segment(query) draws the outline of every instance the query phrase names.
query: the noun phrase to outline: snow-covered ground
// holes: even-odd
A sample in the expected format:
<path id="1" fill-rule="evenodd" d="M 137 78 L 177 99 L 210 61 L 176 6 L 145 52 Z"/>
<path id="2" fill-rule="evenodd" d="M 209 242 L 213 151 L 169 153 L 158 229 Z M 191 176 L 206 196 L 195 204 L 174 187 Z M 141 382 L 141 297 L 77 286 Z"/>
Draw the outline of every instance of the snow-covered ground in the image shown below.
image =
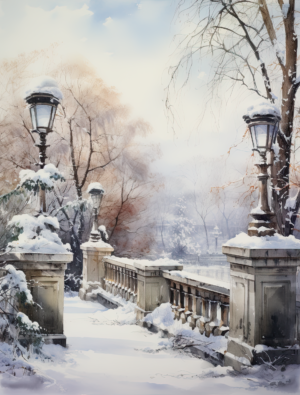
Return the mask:
<path id="1" fill-rule="evenodd" d="M 229 368 L 213 367 L 210 363 L 192 356 L 187 352 L 172 349 L 172 341 L 155 334 L 135 324 L 133 309 L 130 304 L 115 310 L 109 310 L 96 303 L 82 301 L 77 297 L 65 297 L 65 334 L 67 335 L 69 347 L 65 349 L 59 346 L 44 346 L 45 352 L 51 357 L 47 361 L 39 359 L 28 361 L 35 367 L 36 375 L 27 377 L 15 377 L 8 374 L 0 374 L 0 394 L 16 394 L 25 395 L 29 394 L 116 395 L 171 395 L 194 394 L 205 393 L 209 395 L 220 394 L 224 395 L 247 394 L 252 390 L 258 395 L 269 394 L 274 391 L 284 393 L 299 392 L 299 366 L 290 366 L 283 372 L 278 368 L 274 370 L 267 367 L 254 368 L 247 374 L 238 374 Z"/>

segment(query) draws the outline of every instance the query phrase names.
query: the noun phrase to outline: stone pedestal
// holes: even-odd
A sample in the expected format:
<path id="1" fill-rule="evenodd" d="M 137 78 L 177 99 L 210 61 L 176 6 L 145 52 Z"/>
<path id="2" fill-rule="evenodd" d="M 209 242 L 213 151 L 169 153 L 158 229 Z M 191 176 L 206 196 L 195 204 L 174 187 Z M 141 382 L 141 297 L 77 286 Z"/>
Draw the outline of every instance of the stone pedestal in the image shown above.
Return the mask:
<path id="1" fill-rule="evenodd" d="M 230 312 L 230 327 L 227 352 L 225 356 L 225 366 L 232 366 L 238 370 L 242 364 L 248 364 L 262 363 L 267 360 L 282 365 L 281 355 L 289 356 L 284 363 L 299 363 L 299 355 L 296 325 L 296 277 L 297 267 L 300 263 L 300 249 L 254 249 L 223 246 L 223 253 L 227 255 L 227 259 L 230 263 L 231 273 Z"/>
<path id="2" fill-rule="evenodd" d="M 72 261 L 73 254 L 69 253 L 63 254 L 20 253 L 11 253 L 4 256 L 5 261 L 25 273 L 34 301 L 38 306 L 31 306 L 22 310 L 33 321 L 37 321 L 46 333 L 44 339 L 46 343 L 50 343 L 59 344 L 66 347 L 66 337 L 63 333 L 64 290 L 64 276 L 67 263 Z"/>
<path id="3" fill-rule="evenodd" d="M 100 285 L 104 290 L 105 288 L 104 280 L 105 276 L 105 265 L 103 259 L 104 256 L 112 255 L 110 254 L 115 250 L 110 245 L 101 241 L 99 242 L 88 242 L 81 245 L 81 249 L 83 252 L 83 281 L 81 287 L 79 291 L 79 296 L 82 300 L 86 300 L 86 295 L 92 291 L 92 286 L 87 283 L 89 282 L 97 283 L 94 285 L 96 286 Z"/>
<path id="4" fill-rule="evenodd" d="M 170 294 L 169 284 L 166 279 L 161 276 L 161 270 L 182 270 L 182 265 L 168 266 L 162 266 L 152 265 L 150 261 L 144 264 L 135 262 L 134 265 L 137 271 L 137 306 L 140 308 L 137 312 L 137 319 L 141 319 L 150 312 L 151 312 L 156 308 L 162 303 L 169 302 Z"/>

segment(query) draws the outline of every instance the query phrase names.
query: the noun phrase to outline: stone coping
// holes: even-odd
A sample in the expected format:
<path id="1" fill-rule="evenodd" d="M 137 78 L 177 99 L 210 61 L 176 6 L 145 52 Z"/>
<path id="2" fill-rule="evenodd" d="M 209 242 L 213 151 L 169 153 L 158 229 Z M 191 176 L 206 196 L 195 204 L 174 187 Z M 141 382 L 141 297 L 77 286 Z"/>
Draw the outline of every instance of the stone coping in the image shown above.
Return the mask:
<path id="1" fill-rule="evenodd" d="M 5 261 L 9 262 L 20 261 L 34 263 L 38 262 L 40 263 L 44 262 L 46 263 L 53 262 L 57 262 L 68 263 L 72 261 L 73 257 L 73 253 L 60 253 L 56 254 L 42 253 L 26 253 L 14 252 L 10 252 L 0 256 L 0 260 L 1 262 Z"/>
<path id="2" fill-rule="evenodd" d="M 125 268 L 129 270 L 137 271 L 137 269 L 144 271 L 150 271 L 171 270 L 181 270 L 183 269 L 183 265 L 151 265 L 151 261 L 149 261 L 149 265 L 147 264 L 142 264 L 137 262 L 133 262 L 133 264 L 130 264 L 119 261 L 115 258 L 104 257 L 104 261 L 114 265 L 119 266 Z"/>
<path id="3" fill-rule="evenodd" d="M 199 280 L 195 280 L 191 278 L 181 277 L 174 275 L 171 274 L 167 271 L 163 271 L 163 277 L 171 280 L 178 283 L 182 283 L 191 286 L 203 289 L 224 295 L 229 296 L 230 296 L 230 286 L 229 282 L 224 284 L 228 284 L 229 288 L 218 285 L 213 284 L 214 280 L 215 279 L 210 279 L 204 276 L 201 280 L 199 275 Z M 192 272 L 191 275 L 193 274 Z"/>
<path id="4" fill-rule="evenodd" d="M 230 246 L 222 246 L 222 250 L 223 254 L 229 255 L 237 257 L 247 258 L 260 259 L 281 259 L 279 258 L 296 260 L 299 259 L 299 267 L 300 265 L 300 249 L 262 249 L 246 248 Z"/>
<path id="5" fill-rule="evenodd" d="M 106 247 L 102 247 L 92 246 L 90 244 L 85 246 L 83 243 L 80 247 L 82 251 L 90 251 L 99 252 L 103 252 L 104 254 L 113 252 L 114 250 L 114 248 L 110 246 Z"/>
<path id="6" fill-rule="evenodd" d="M 129 269 L 127 270 L 137 271 L 137 268 L 135 266 L 118 261 L 116 259 L 112 259 L 108 257 L 104 257 L 104 262 L 110 263 L 110 264 L 124 268 Z"/>

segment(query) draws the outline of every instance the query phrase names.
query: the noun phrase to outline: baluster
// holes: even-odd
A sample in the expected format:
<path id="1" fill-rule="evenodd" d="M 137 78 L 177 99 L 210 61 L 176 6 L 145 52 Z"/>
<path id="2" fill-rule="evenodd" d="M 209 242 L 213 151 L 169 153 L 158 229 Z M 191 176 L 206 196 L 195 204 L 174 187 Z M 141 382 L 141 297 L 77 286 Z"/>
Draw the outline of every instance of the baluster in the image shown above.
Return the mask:
<path id="1" fill-rule="evenodd" d="M 210 313 L 210 321 L 217 321 L 217 314 L 218 302 L 216 301 L 210 301 L 210 308 L 211 306 Z"/>
<path id="2" fill-rule="evenodd" d="M 209 318 L 209 301 L 203 298 L 202 299 L 202 316 L 207 319 Z"/>
<path id="3" fill-rule="evenodd" d="M 124 297 L 127 301 L 128 299 L 128 271 L 125 267 L 125 286 Z"/>
<path id="4" fill-rule="evenodd" d="M 134 291 L 133 291 L 135 295 L 137 291 L 137 273 L 135 273 L 133 274 L 134 278 Z"/>
<path id="5" fill-rule="evenodd" d="M 223 323 L 223 326 L 227 327 L 228 325 L 229 327 L 229 305 L 225 304 L 221 304 L 221 319 Z"/>
<path id="6" fill-rule="evenodd" d="M 135 293 L 134 299 L 135 304 L 137 301 L 137 289 L 138 291 L 137 282 L 137 273 L 134 273 L 134 295 Z"/>

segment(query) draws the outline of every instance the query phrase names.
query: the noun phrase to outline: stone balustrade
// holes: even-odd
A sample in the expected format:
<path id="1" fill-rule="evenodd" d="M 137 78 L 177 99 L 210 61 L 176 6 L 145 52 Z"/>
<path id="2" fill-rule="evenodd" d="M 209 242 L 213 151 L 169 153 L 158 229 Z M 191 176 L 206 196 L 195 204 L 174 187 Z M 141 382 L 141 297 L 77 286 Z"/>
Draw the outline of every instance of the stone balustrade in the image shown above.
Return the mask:
<path id="1" fill-rule="evenodd" d="M 104 259 L 105 271 L 105 279 L 104 277 L 105 290 L 115 295 L 119 295 L 126 300 L 128 300 L 134 303 L 137 303 L 137 291 L 138 287 L 137 278 L 137 269 L 132 265 L 119 263 L 116 261 L 111 262 L 108 258 L 106 261 Z"/>
<path id="2" fill-rule="evenodd" d="M 184 323 L 188 322 L 191 328 L 197 327 L 201 333 L 207 336 L 214 335 L 224 335 L 229 329 L 229 304 L 230 284 L 203 277 L 186 272 L 181 272 L 163 271 L 162 275 L 169 281 L 170 287 L 170 302 L 176 319 L 180 320 Z"/>
<path id="3" fill-rule="evenodd" d="M 137 304 L 137 316 L 144 315 L 154 310 L 161 303 L 169 301 L 172 305 L 172 309 L 175 319 L 181 320 L 184 323 L 188 322 L 191 328 L 197 327 L 201 333 L 207 336 L 214 335 L 224 335 L 229 329 L 229 284 L 212 279 L 186 272 L 182 272 L 182 266 L 172 267 L 163 265 L 158 266 L 150 261 L 142 264 L 138 261 L 129 261 L 132 263 L 126 263 L 126 259 L 111 257 L 103 257 L 103 263 L 105 268 L 104 289 L 113 295 L 119 295 L 123 298 Z M 97 280 L 101 283 L 101 279 Z"/>

